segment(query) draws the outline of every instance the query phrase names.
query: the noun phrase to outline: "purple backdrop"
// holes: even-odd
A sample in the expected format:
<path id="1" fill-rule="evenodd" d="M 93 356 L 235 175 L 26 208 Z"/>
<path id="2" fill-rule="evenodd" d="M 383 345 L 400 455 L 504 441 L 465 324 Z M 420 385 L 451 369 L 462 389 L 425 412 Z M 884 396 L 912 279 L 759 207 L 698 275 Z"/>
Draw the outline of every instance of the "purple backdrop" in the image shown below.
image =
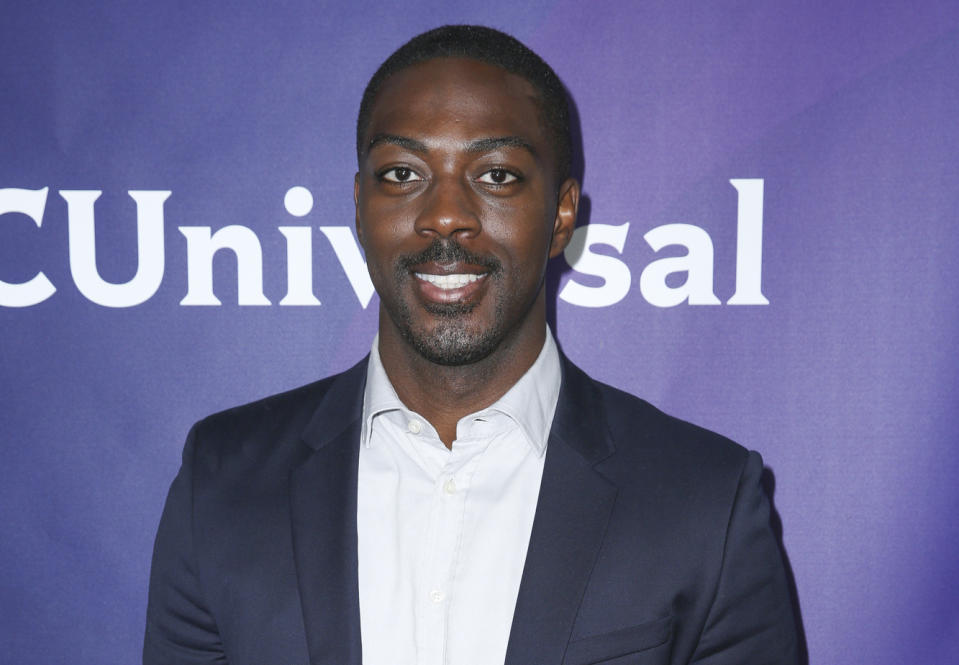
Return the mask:
<path id="1" fill-rule="evenodd" d="M 4 447 L 0 472 L 0 643 L 5 663 L 132 663 L 139 658 L 152 539 L 187 428 L 202 415 L 344 369 L 368 350 L 376 319 L 377 299 L 369 300 L 352 234 L 353 123 L 363 85 L 378 63 L 407 37 L 444 22 L 480 22 L 508 30 L 542 54 L 566 81 L 579 111 L 584 157 L 584 253 L 558 261 L 551 282 L 557 335 L 565 351 L 592 374 L 764 453 L 813 663 L 944 664 L 959 660 L 959 453 L 956 445 L 959 216 L 959 11 L 954 2 L 845 2 L 832 7 L 801 2 L 490 2 L 459 11 L 440 1 L 412 0 L 404 4 L 260 3 L 70 3 L 5 6 L 0 30 L 0 435 Z M 296 185 L 310 190 L 310 207 L 286 192 Z"/>

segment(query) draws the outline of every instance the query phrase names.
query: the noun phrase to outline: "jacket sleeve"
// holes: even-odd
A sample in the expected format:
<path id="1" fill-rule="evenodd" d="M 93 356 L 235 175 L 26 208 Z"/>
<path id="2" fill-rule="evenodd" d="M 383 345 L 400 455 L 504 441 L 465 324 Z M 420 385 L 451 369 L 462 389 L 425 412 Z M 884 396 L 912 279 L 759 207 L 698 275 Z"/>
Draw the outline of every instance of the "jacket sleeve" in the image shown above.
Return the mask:
<path id="1" fill-rule="evenodd" d="M 791 665 L 798 662 L 798 646 L 795 622 L 781 552 L 770 527 L 770 506 L 759 482 L 763 467 L 761 456 L 751 451 L 742 472 L 728 525 L 719 581 L 705 625 L 691 662 L 703 665 Z"/>
<path id="2" fill-rule="evenodd" d="M 171 485 L 159 526 L 154 548 L 150 581 L 143 655 L 143 665 L 175 665 L 220 664 L 227 663 L 214 618 L 205 604 L 195 558 L 192 511 L 193 507 L 192 474 L 197 428 L 195 425 L 186 439 L 181 468 Z"/>

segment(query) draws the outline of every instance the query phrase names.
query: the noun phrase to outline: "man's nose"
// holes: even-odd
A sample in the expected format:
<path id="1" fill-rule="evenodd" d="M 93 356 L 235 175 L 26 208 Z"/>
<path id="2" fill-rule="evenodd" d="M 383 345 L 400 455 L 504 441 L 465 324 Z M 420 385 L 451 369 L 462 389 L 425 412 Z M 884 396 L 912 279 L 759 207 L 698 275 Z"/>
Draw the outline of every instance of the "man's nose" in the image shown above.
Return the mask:
<path id="1" fill-rule="evenodd" d="M 415 223 L 415 229 L 418 234 L 426 236 L 437 235 L 444 237 L 472 237 L 478 233 L 481 226 L 473 192 L 467 183 L 460 182 L 454 177 L 434 179 L 425 195 L 427 199 Z"/>

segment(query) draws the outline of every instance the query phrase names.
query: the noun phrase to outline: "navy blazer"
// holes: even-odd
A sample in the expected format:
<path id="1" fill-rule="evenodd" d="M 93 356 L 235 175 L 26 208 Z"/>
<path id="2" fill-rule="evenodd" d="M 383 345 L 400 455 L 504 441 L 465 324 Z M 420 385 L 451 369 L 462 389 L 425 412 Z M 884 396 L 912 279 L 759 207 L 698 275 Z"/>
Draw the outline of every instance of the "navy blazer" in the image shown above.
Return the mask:
<path id="1" fill-rule="evenodd" d="M 781 555 L 769 525 L 769 505 L 760 486 L 761 458 L 723 437 L 663 414 L 642 400 L 594 381 L 564 358 L 562 387 L 549 439 L 539 499 L 507 649 L 506 665 L 707 663 L 713 665 L 797 662 L 797 639 Z M 366 360 L 340 375 L 210 417 L 196 424 L 187 439 L 181 469 L 172 484 L 156 538 L 150 585 L 143 663 L 147 665 L 226 663 L 233 665 L 361 665 L 356 523 L 357 469 Z"/>

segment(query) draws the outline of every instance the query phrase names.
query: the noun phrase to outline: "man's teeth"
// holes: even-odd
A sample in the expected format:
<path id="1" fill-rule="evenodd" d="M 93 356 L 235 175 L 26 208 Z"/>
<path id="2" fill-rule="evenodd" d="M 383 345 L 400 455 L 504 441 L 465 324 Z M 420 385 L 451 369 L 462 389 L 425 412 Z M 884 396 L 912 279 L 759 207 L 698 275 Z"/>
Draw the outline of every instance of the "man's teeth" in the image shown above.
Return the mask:
<path id="1" fill-rule="evenodd" d="M 420 273 L 415 273 L 416 277 L 432 284 L 442 289 L 454 289 L 463 287 L 470 283 L 481 279 L 484 275 L 472 274 L 457 274 L 439 275 Z"/>

